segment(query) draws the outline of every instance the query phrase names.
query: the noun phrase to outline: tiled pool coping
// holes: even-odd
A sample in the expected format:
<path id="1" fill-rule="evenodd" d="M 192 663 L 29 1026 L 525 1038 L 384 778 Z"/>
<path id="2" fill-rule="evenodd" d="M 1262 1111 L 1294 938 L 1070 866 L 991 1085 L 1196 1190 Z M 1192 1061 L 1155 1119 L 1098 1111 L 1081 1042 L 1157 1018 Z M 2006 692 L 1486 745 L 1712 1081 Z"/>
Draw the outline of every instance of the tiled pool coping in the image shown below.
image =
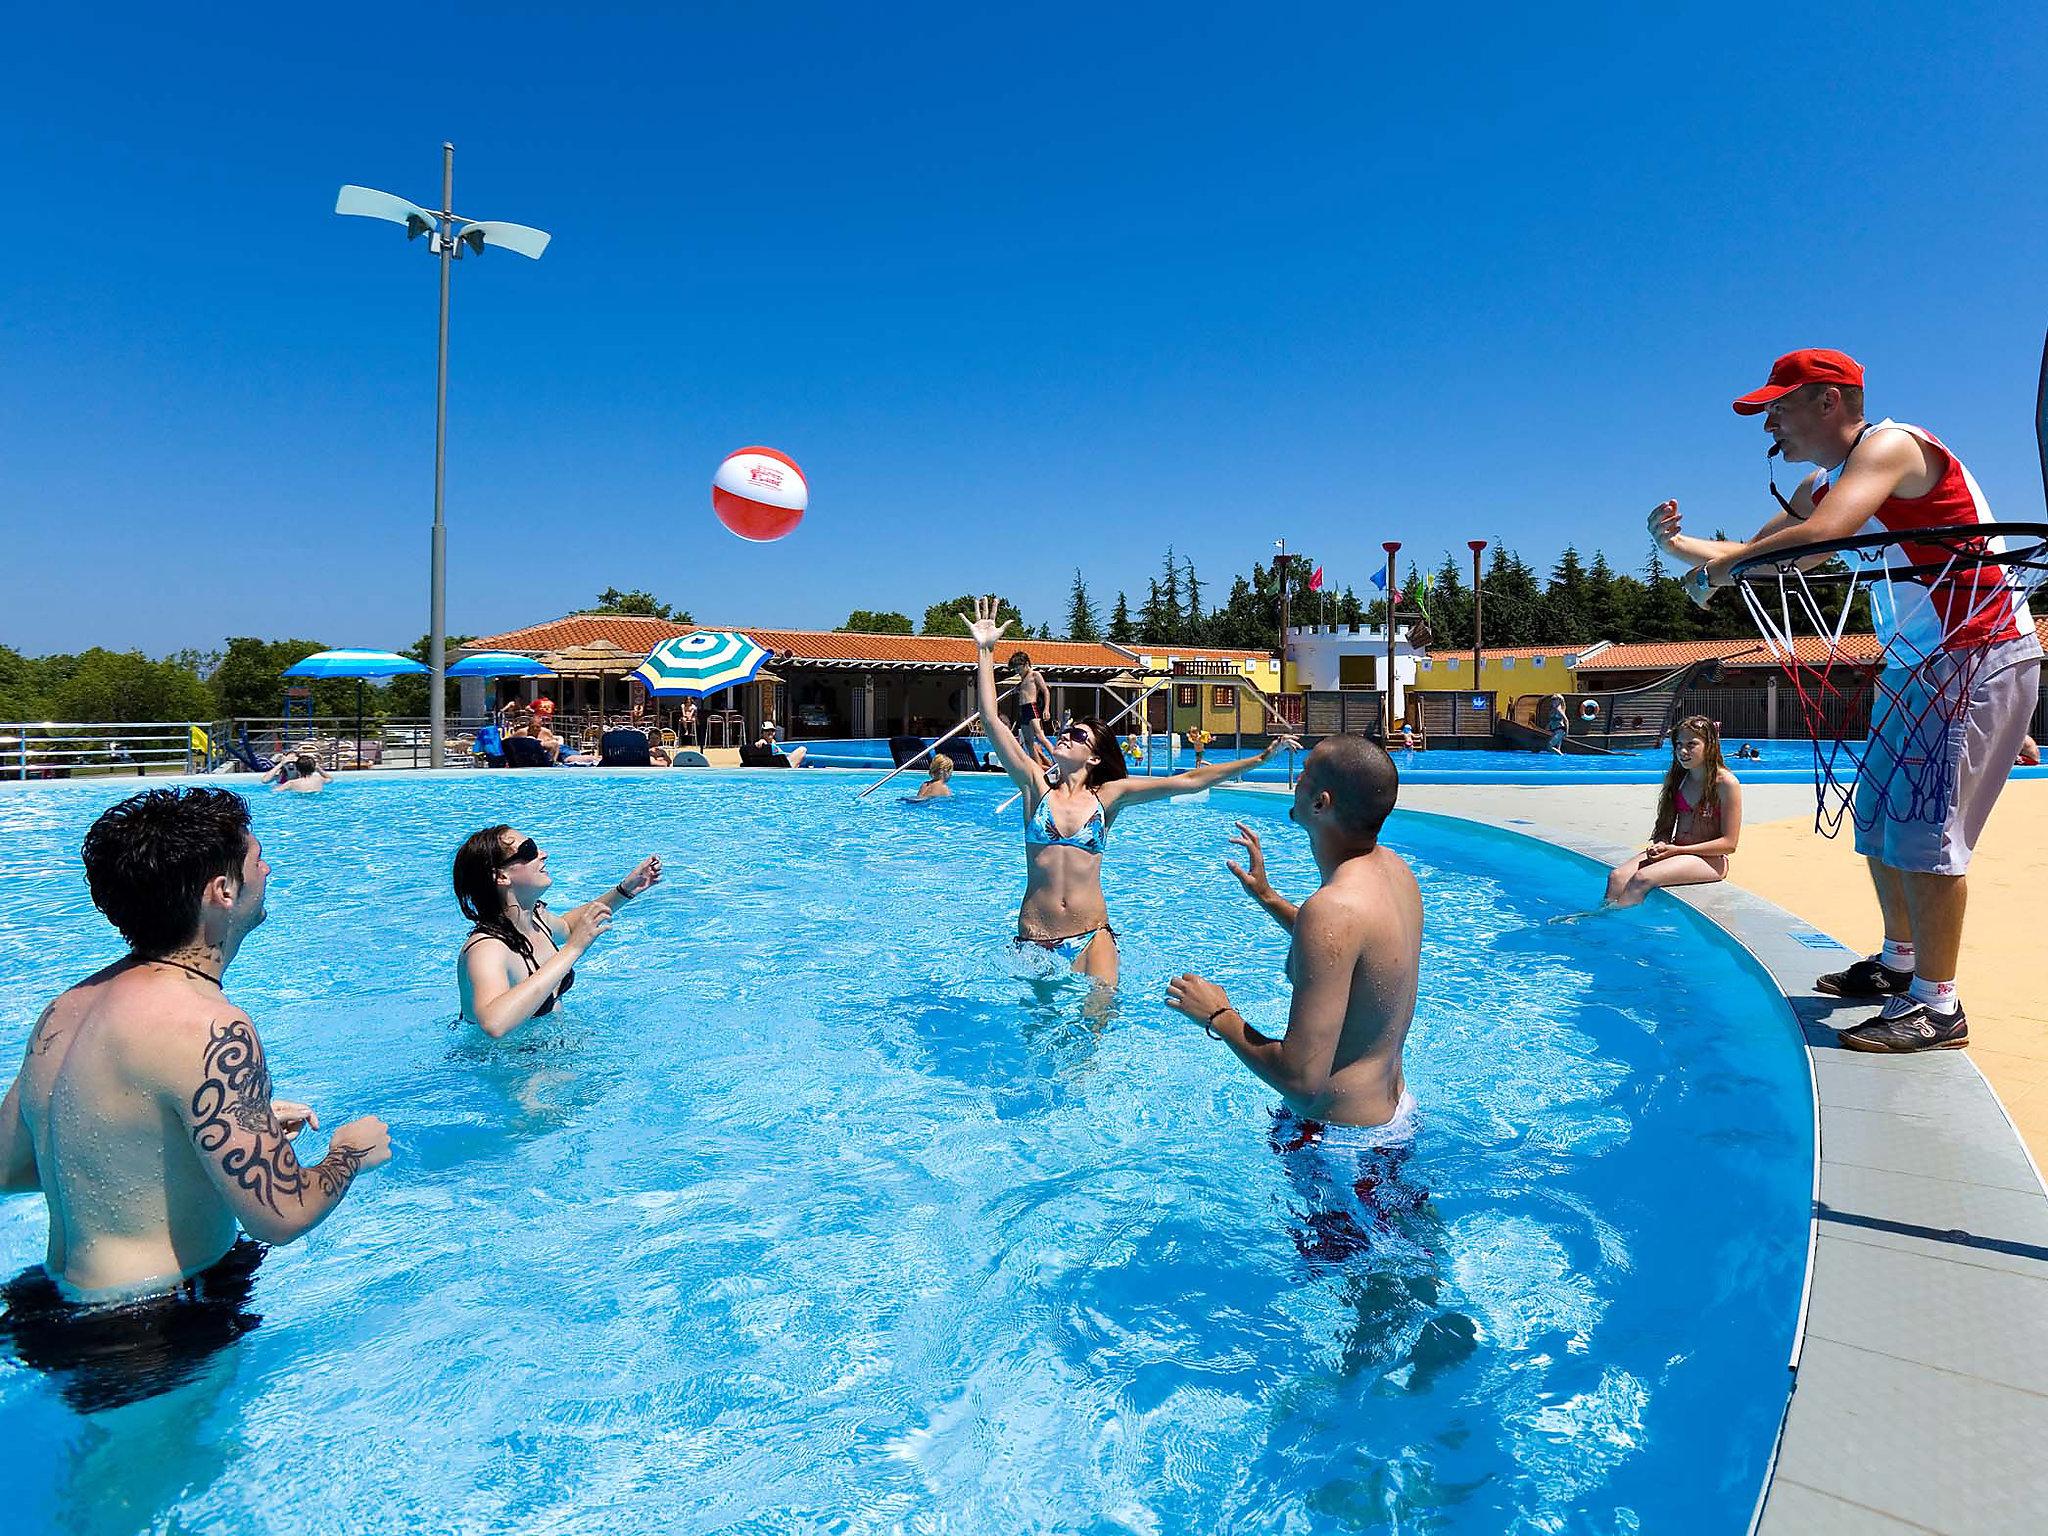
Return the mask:
<path id="1" fill-rule="evenodd" d="M 1849 1021 L 1869 1011 L 1814 992 L 1811 978 L 1849 959 L 1848 949 L 1786 910 L 1725 882 L 1672 893 L 1719 926 L 1771 976 L 1804 1036 L 1815 1088 L 1817 1164 L 1809 1273 L 1792 1360 L 1788 1406 L 1752 1528 L 1763 1536 L 1832 1536 L 1837 1533 L 1929 1531 L 1971 1536 L 2048 1530 L 2048 1292 L 2048 1189 L 1999 1101 L 1965 1051 L 1883 1058 L 1844 1051 L 1835 1039 L 1836 1014 Z M 1453 817 L 1544 842 L 1610 866 L 1634 852 L 1605 839 L 1598 828 L 1532 822 L 1496 814 L 1509 804 Z"/>

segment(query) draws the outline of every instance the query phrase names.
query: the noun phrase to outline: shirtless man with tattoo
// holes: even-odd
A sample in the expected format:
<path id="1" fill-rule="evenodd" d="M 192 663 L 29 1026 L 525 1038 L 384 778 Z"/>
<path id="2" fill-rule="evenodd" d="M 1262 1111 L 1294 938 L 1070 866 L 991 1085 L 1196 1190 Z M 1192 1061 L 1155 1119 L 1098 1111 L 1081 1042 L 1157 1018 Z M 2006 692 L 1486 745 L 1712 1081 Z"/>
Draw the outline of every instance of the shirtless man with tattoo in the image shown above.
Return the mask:
<path id="1" fill-rule="evenodd" d="M 1319 889 L 1297 906 L 1268 884 L 1258 836 L 1241 822 L 1233 842 L 1246 850 L 1248 867 L 1228 866 L 1249 894 L 1293 937 L 1287 967 L 1293 991 L 1288 1027 L 1280 1039 L 1269 1038 L 1244 1020 L 1218 985 L 1190 973 L 1168 983 L 1169 1004 L 1201 1024 L 1285 1100 L 1275 1137 L 1326 1142 L 1333 1153 L 1342 1145 L 1383 1143 L 1409 1134 L 1414 1106 L 1403 1077 L 1403 1047 L 1417 1001 L 1422 913 L 1418 884 L 1402 857 L 1379 842 L 1380 828 L 1395 805 L 1399 777 L 1386 751 L 1362 737 L 1339 735 L 1321 740 L 1305 759 L 1288 817 L 1307 832 L 1321 879 Z"/>
<path id="2" fill-rule="evenodd" d="M 241 797 L 215 788 L 140 793 L 107 810 L 88 832 L 82 853 L 92 898 L 128 941 L 131 953 L 56 998 L 33 1028 L 19 1074 L 0 1105 L 0 1191 L 42 1191 L 49 1213 L 46 1273 L 69 1302 L 202 1294 L 210 1270 L 251 1262 L 237 1229 L 265 1244 L 289 1243 L 313 1228 L 339 1204 L 359 1174 L 389 1161 L 388 1130 L 372 1116 L 336 1128 L 324 1159 L 301 1164 L 292 1140 L 320 1122 L 309 1106 L 273 1099 L 264 1052 L 251 1021 L 222 991 L 221 977 L 247 935 L 263 921 L 267 869 Z"/>

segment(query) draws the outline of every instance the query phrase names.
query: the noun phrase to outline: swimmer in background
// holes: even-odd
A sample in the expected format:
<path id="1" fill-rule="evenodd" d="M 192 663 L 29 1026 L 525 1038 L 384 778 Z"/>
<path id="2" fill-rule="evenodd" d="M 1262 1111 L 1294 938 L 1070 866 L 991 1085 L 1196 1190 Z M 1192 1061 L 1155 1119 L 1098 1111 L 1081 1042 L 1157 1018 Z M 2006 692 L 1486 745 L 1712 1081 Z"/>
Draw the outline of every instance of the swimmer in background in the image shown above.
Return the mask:
<path id="1" fill-rule="evenodd" d="M 1741 787 L 1734 773 L 1723 765 L 1718 729 L 1709 718 L 1697 715 L 1682 719 L 1672 734 L 1672 761 L 1663 782 L 1651 841 L 1639 854 L 1610 873 L 1605 898 L 1607 907 L 1622 908 L 1639 905 L 1651 891 L 1669 886 L 1714 883 L 1726 878 L 1730 856 L 1736 851 L 1741 829 Z"/>
<path id="2" fill-rule="evenodd" d="M 954 770 L 953 759 L 942 753 L 935 753 L 929 760 L 926 779 L 908 799 L 913 802 L 953 797 L 953 793 L 948 782 Z"/>
<path id="3" fill-rule="evenodd" d="M 549 912 L 541 895 L 552 886 L 544 854 L 534 841 L 504 824 L 482 829 L 467 839 L 454 858 L 453 884 L 461 909 L 474 925 L 457 958 L 461 1015 L 493 1038 L 501 1038 L 531 1019 L 549 1014 L 574 984 L 574 963 L 607 929 L 616 910 L 660 881 L 662 871 L 659 856 L 650 856 L 601 897 L 557 915 Z"/>
<path id="4" fill-rule="evenodd" d="M 1306 832 L 1320 876 L 1319 888 L 1298 906 L 1274 890 L 1267 878 L 1259 836 L 1241 821 L 1231 842 L 1246 851 L 1246 863 L 1226 866 L 1249 893 L 1292 938 L 1286 967 L 1292 990 L 1287 1029 L 1275 1040 L 1249 1025 L 1219 985 L 1189 972 L 1168 982 L 1168 1004 L 1197 1022 L 1283 1098 L 1274 1136 L 1291 1144 L 1382 1145 L 1411 1135 L 1414 1104 L 1403 1079 L 1403 1049 L 1417 1001 L 1423 916 L 1418 883 L 1403 859 L 1380 841 L 1381 830 L 1397 799 L 1399 774 L 1384 749 L 1361 736 L 1337 735 L 1322 739 L 1303 761 L 1288 817 Z"/>
<path id="5" fill-rule="evenodd" d="M 1402 750 L 1411 752 L 1419 750 L 1418 742 L 1412 724 L 1405 721 L 1401 725 L 1400 738 L 1400 743 Z"/>
<path id="6" fill-rule="evenodd" d="M 272 1098 L 267 1059 L 252 1021 L 223 991 L 222 977 L 250 933 L 264 920 L 268 869 L 242 797 L 217 789 L 163 789 L 130 797 L 101 814 L 85 837 L 82 859 L 94 903 L 120 931 L 131 953 L 57 997 L 32 1028 L 20 1073 L 0 1105 L 0 1190 L 42 1192 L 50 1216 L 45 1278 L 70 1302 L 156 1297 L 168 1304 L 202 1299 L 212 1276 L 243 1282 L 262 1252 L 239 1234 L 269 1245 L 293 1242 L 332 1214 L 360 1174 L 388 1162 L 391 1147 L 383 1121 L 366 1115 L 334 1130 L 324 1159 L 309 1166 L 298 1161 L 293 1138 L 320 1123 L 310 1106 Z M 11 1308 L 37 1288 L 33 1273 L 7 1288 Z"/>
<path id="7" fill-rule="evenodd" d="M 331 782 L 331 777 L 320 768 L 316 758 L 310 754 L 302 752 L 293 758 L 280 760 L 265 773 L 263 781 L 272 785 L 272 791 L 305 794 L 320 792 Z"/>
<path id="8" fill-rule="evenodd" d="M 994 650 L 1010 623 L 999 619 L 996 598 L 978 598 L 974 615 L 964 614 L 977 647 L 977 705 L 994 753 L 1021 792 L 1028 880 L 1019 915 L 1016 944 L 1040 947 L 1104 987 L 1116 986 L 1120 960 L 1102 889 L 1101 866 L 1112 824 L 1125 807 L 1205 790 L 1250 771 L 1284 748 L 1299 746 L 1291 736 L 1276 736 L 1261 754 L 1229 763 L 1211 764 L 1169 776 L 1130 779 L 1117 735 L 1101 720 L 1079 719 L 1052 743 L 1052 766 L 1041 768 L 998 712 Z"/>
<path id="9" fill-rule="evenodd" d="M 1016 694 L 1017 735 L 1041 767 L 1049 767 L 1053 761 L 1052 744 L 1044 725 L 1052 706 L 1050 687 L 1034 667 L 1028 653 L 1020 649 L 1011 656 L 1009 664 L 1013 671 Z"/>

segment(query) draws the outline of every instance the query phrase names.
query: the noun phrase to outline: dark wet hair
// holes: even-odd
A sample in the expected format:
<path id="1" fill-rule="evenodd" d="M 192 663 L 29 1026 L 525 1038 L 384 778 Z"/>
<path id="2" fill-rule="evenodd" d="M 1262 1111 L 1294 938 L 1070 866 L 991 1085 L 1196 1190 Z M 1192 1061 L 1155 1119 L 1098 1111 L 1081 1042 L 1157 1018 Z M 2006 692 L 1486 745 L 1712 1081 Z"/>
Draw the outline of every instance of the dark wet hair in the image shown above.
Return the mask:
<path id="1" fill-rule="evenodd" d="M 496 873 L 504 866 L 505 840 L 513 828 L 503 823 L 481 829 L 470 836 L 457 851 L 453 863 L 453 887 L 463 914 L 470 919 L 476 930 L 499 938 L 530 963 L 535 959 L 529 941 L 506 914 L 504 893 L 496 882 Z"/>
<path id="2" fill-rule="evenodd" d="M 301 754 L 294 760 L 294 767 L 301 776 L 311 775 L 319 769 L 316 759 L 311 754 Z"/>
<path id="3" fill-rule="evenodd" d="M 1089 730 L 1094 743 L 1092 750 L 1097 760 L 1088 767 L 1084 783 L 1090 789 L 1128 776 L 1128 765 L 1122 745 L 1115 731 L 1100 719 L 1093 717 L 1076 717 L 1067 728 L 1079 725 Z"/>
<path id="4" fill-rule="evenodd" d="M 204 888 L 216 877 L 225 876 L 239 888 L 249 843 L 250 816 L 246 802 L 236 793 L 212 788 L 155 789 L 123 799 L 96 818 L 83 841 L 82 856 L 92 900 L 138 955 L 155 958 L 189 942 L 199 927 Z"/>
<path id="5" fill-rule="evenodd" d="M 1021 671 L 1032 666 L 1031 659 L 1027 651 L 1020 649 L 1012 654 L 1008 664 L 1013 671 Z"/>
<path id="6" fill-rule="evenodd" d="M 1331 792 L 1333 813 L 1340 827 L 1354 838 L 1376 838 L 1396 803 L 1399 785 L 1398 769 L 1383 746 L 1363 736 L 1342 734 L 1325 737 L 1310 751 L 1303 763 L 1302 777 L 1312 793 Z"/>

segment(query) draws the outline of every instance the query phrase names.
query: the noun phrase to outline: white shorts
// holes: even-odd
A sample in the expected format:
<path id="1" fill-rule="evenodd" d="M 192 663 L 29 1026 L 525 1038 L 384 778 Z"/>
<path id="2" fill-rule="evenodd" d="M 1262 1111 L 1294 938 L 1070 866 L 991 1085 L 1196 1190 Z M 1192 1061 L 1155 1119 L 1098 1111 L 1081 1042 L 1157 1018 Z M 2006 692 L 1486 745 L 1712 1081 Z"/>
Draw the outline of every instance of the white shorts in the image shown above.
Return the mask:
<path id="1" fill-rule="evenodd" d="M 1856 851 L 1899 871 L 1951 875 L 1965 874 L 1976 841 L 2008 777 L 2038 701 L 2041 645 L 2031 634 L 1984 648 L 1938 654 L 1913 667 L 1887 667 L 1878 680 L 1868 741 L 1855 788 L 1853 808 Z"/>

